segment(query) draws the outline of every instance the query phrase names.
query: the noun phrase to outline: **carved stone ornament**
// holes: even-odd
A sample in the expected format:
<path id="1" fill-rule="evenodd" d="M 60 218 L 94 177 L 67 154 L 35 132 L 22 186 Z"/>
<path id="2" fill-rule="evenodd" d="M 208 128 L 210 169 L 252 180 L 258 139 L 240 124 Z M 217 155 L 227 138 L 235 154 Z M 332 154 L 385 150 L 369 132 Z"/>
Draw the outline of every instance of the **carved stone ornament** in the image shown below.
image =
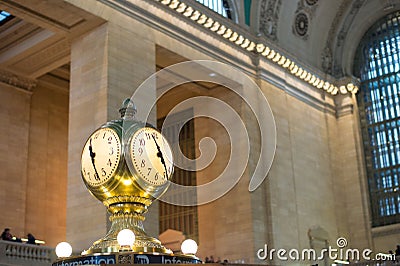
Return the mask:
<path id="1" fill-rule="evenodd" d="M 298 36 L 305 37 L 308 31 L 309 25 L 309 21 L 308 17 L 305 13 L 301 12 L 302 13 L 298 13 L 295 18 L 294 25 L 295 31 Z"/>
<path id="2" fill-rule="evenodd" d="M 318 3 L 318 0 L 306 0 L 304 1 L 308 4 L 306 5 L 312 6 Z"/>
<path id="3" fill-rule="evenodd" d="M 33 90 L 37 85 L 37 81 L 35 80 L 23 77 L 4 70 L 0 70 L 0 82 L 4 83 L 8 85 L 16 87 L 20 89 L 25 90 L 29 92 L 33 91 Z"/>
<path id="4" fill-rule="evenodd" d="M 277 23 L 279 18 L 279 14 L 281 5 L 281 0 L 264 0 L 261 2 L 260 15 L 260 32 L 261 32 L 267 37 L 272 40 L 277 40 Z"/>

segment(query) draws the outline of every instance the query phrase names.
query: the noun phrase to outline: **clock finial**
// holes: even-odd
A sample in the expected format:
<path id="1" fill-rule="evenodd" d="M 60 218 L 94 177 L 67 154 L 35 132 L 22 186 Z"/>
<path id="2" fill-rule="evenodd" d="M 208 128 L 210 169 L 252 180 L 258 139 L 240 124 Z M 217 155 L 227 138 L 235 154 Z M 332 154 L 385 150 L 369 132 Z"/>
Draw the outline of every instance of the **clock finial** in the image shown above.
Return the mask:
<path id="1" fill-rule="evenodd" d="M 137 110 L 136 106 L 133 101 L 129 98 L 126 98 L 123 102 L 121 107 L 119 110 L 119 112 L 121 116 L 121 118 L 126 119 L 134 119 L 137 112 Z"/>

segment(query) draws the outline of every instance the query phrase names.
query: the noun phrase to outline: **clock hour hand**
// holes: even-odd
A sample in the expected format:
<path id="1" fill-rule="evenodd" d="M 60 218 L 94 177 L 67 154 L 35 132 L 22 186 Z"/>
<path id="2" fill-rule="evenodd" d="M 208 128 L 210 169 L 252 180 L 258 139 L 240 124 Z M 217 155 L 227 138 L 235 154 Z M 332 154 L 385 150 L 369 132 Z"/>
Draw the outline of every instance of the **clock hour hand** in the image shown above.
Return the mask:
<path id="1" fill-rule="evenodd" d="M 96 180 L 100 180 L 100 178 L 97 171 L 95 164 L 95 158 L 96 154 L 97 153 L 93 152 L 92 141 L 92 139 L 90 139 L 89 148 L 90 155 L 92 164 L 94 168 L 95 172 L 95 178 Z"/>
<path id="2" fill-rule="evenodd" d="M 158 151 L 157 153 L 157 157 L 159 157 L 161 161 L 161 162 L 163 165 L 166 172 L 165 173 L 165 177 L 167 178 L 168 171 L 167 170 L 166 164 L 162 153 L 160 148 L 153 134 L 152 137 L 156 145 Z"/>

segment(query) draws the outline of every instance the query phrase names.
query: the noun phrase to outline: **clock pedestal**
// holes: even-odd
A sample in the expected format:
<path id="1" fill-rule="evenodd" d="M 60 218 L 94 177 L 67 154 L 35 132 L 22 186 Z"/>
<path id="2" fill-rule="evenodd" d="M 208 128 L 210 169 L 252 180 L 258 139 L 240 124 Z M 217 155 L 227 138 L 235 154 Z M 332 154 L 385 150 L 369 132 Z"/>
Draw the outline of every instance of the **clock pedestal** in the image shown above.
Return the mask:
<path id="1" fill-rule="evenodd" d="M 132 247 L 132 251 L 136 253 L 145 253 L 172 254 L 172 251 L 164 247 L 158 239 L 148 236 L 145 231 L 143 225 L 143 221 L 145 220 L 144 213 L 147 212 L 147 208 L 151 203 L 151 200 L 137 197 L 129 197 L 126 196 L 122 197 L 116 197 L 107 200 L 103 203 L 108 207 L 108 212 L 112 215 L 110 216 L 111 226 L 107 234 L 103 238 L 98 240 L 87 250 L 81 253 L 85 255 L 90 254 L 109 252 L 120 252 L 120 246 L 117 241 L 117 236 L 120 231 L 124 229 L 129 229 L 133 231 L 135 235 L 135 241 Z M 138 202 L 133 202 L 134 199 Z"/>

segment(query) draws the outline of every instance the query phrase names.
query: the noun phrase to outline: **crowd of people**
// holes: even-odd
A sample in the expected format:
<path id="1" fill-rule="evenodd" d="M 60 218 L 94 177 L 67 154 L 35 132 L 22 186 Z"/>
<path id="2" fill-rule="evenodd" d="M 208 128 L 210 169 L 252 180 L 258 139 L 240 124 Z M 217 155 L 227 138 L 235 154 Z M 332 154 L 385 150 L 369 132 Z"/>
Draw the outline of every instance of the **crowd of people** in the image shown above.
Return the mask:
<path id="1" fill-rule="evenodd" d="M 5 228 L 1 235 L 1 240 L 10 241 L 18 242 L 22 242 L 21 238 L 16 237 L 11 234 L 11 232 L 10 228 Z M 29 244 L 37 245 L 35 237 L 30 233 L 27 234 L 27 239 L 26 243 Z"/>
<path id="2" fill-rule="evenodd" d="M 215 258 L 211 255 L 210 257 L 205 257 L 205 261 L 203 262 L 208 263 L 228 263 L 228 260 L 226 259 L 225 258 L 222 262 L 220 258 L 219 258 L 216 260 L 213 259 Z"/>

